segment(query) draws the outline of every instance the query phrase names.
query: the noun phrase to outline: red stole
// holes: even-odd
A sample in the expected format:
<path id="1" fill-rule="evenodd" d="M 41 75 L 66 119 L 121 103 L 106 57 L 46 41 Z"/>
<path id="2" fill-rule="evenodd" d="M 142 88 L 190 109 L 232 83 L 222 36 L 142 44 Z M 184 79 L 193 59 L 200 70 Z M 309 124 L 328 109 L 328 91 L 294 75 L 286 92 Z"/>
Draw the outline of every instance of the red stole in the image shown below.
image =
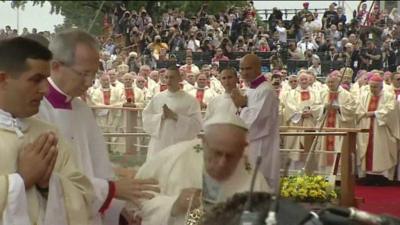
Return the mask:
<path id="1" fill-rule="evenodd" d="M 337 110 L 333 109 L 329 109 L 327 113 L 327 118 L 326 127 L 333 128 L 335 128 L 336 122 L 336 116 Z M 329 151 L 334 151 L 335 143 L 335 136 L 327 136 L 326 139 L 326 150 Z M 331 103 L 335 101 L 336 100 L 337 102 L 338 94 L 337 92 L 329 92 L 329 103 Z M 328 154 L 327 157 L 327 161 L 328 165 L 332 165 L 333 161 L 334 158 L 332 154 Z"/>
<path id="2" fill-rule="evenodd" d="M 196 92 L 196 98 L 199 102 L 203 102 L 204 94 L 205 90 L 203 89 L 197 89 Z"/>
<path id="3" fill-rule="evenodd" d="M 159 88 L 160 92 L 161 92 L 167 89 L 167 85 L 165 84 L 160 84 L 160 90 Z M 179 85 L 181 86 L 181 84 Z M 183 88 L 181 88 L 181 89 L 182 89 Z"/>
<path id="4" fill-rule="evenodd" d="M 374 133 L 374 129 L 373 131 L 374 126 L 374 122 L 375 118 L 374 117 L 370 117 L 370 125 L 368 141 L 366 156 L 366 170 L 368 171 L 372 171 L 373 165 L 373 147 L 374 141 L 373 143 Z M 371 98 L 368 107 L 368 112 L 371 112 L 376 111 L 379 102 L 380 96 L 371 96 Z"/>
<path id="5" fill-rule="evenodd" d="M 134 103 L 135 101 L 135 97 L 134 93 L 133 88 L 125 88 L 125 93 L 126 101 L 130 103 Z"/>
<path id="6" fill-rule="evenodd" d="M 308 90 L 304 90 L 306 91 L 300 91 L 301 95 L 301 101 L 305 101 L 310 99 L 310 94 Z"/>
<path id="7" fill-rule="evenodd" d="M 111 94 L 110 90 L 105 90 L 101 91 L 103 92 L 103 103 L 106 105 L 110 105 L 110 100 Z"/>
<path id="8" fill-rule="evenodd" d="M 400 94 L 400 89 L 394 89 L 395 94 L 396 98 L 397 99 Z"/>

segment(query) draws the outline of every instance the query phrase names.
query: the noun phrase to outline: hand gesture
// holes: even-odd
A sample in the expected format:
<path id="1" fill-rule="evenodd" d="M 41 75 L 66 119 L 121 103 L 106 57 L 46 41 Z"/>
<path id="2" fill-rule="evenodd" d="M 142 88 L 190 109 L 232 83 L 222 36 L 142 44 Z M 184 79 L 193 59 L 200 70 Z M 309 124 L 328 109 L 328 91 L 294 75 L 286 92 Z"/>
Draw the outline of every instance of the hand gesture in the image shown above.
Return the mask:
<path id="1" fill-rule="evenodd" d="M 51 132 L 41 134 L 35 141 L 24 146 L 18 157 L 18 167 L 17 171 L 20 175 L 24 181 L 25 187 L 27 189 L 31 188 L 34 184 L 38 184 L 40 187 L 44 188 L 48 187 L 48 182 L 54 167 L 57 156 L 57 140 L 55 135 Z"/>
<path id="2" fill-rule="evenodd" d="M 185 188 L 187 189 L 182 189 L 180 194 L 173 206 L 171 214 L 174 216 L 185 213 L 189 210 L 189 205 L 192 209 L 198 208 L 201 202 L 201 189 L 193 188 Z M 190 206 L 190 203 L 193 204 Z"/>
<path id="3" fill-rule="evenodd" d="M 151 191 L 159 193 L 160 191 L 159 187 L 157 186 L 159 182 L 153 179 L 138 179 L 128 178 L 124 178 L 119 180 L 115 181 L 116 194 L 116 198 L 123 200 L 131 201 L 134 205 L 139 205 L 139 200 L 144 199 L 152 199 L 155 195 L 147 192 L 147 191 Z"/>
<path id="4" fill-rule="evenodd" d="M 163 106 L 163 118 L 166 119 L 172 119 L 176 121 L 177 119 L 177 114 L 170 109 L 165 103 Z"/>
<path id="5" fill-rule="evenodd" d="M 237 108 L 239 108 L 247 106 L 247 96 L 241 94 L 240 90 L 236 88 L 234 88 L 231 93 L 231 96 L 232 100 Z"/>

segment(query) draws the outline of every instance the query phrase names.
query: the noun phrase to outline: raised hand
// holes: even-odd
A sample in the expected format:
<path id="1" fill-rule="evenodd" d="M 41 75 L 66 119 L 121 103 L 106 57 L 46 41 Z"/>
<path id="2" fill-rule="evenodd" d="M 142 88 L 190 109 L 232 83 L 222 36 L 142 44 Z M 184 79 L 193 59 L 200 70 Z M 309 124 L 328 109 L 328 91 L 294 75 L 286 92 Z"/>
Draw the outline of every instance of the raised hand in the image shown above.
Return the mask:
<path id="1" fill-rule="evenodd" d="M 56 139 L 54 133 L 50 132 L 41 134 L 35 141 L 24 146 L 18 157 L 18 167 L 17 171 L 20 175 L 24 181 L 25 187 L 27 189 L 31 188 L 35 184 L 41 181 L 40 184 L 46 187 L 46 182 L 44 181 L 46 178 L 51 176 L 52 168 L 54 168 L 55 161 L 57 156 Z M 47 188 L 48 186 L 48 180 L 47 182 Z"/>
<path id="2" fill-rule="evenodd" d="M 177 119 L 177 114 L 170 109 L 165 103 L 163 106 L 163 118 L 166 119 L 172 119 L 176 121 L 178 118 Z"/>
<path id="3" fill-rule="evenodd" d="M 159 194 L 160 190 L 158 186 L 158 181 L 154 179 L 138 179 L 128 178 L 124 178 L 119 180 L 115 181 L 116 193 L 116 198 L 123 200 L 131 201 L 134 205 L 139 205 L 139 201 L 143 199 L 152 199 L 154 196 L 154 194 L 148 192 L 155 192 Z"/>
<path id="4" fill-rule="evenodd" d="M 232 90 L 231 95 L 232 100 L 237 108 L 239 108 L 247 106 L 247 96 L 241 94 L 240 90 L 236 88 Z"/>

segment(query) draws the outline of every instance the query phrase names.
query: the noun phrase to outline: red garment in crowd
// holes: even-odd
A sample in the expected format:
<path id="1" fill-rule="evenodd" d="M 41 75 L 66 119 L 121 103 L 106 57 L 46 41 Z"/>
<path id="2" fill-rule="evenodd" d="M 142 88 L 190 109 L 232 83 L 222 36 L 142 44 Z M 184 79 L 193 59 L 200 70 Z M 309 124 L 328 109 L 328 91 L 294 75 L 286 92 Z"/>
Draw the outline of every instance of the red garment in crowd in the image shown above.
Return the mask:
<path id="1" fill-rule="evenodd" d="M 110 105 L 110 99 L 111 95 L 110 97 L 111 93 L 110 90 L 103 90 L 103 103 L 106 105 Z"/>
<path id="2" fill-rule="evenodd" d="M 125 88 L 125 94 L 127 102 L 132 103 L 136 102 L 135 101 L 135 97 L 134 93 L 133 88 Z"/>
<path id="3" fill-rule="evenodd" d="M 374 129 L 373 130 L 374 126 L 375 117 L 371 117 L 370 120 L 370 126 L 369 133 L 367 150 L 366 155 L 366 170 L 368 171 L 372 171 L 373 165 L 373 147 Z M 368 112 L 371 112 L 376 111 L 379 102 L 380 96 L 372 96 L 369 103 L 368 108 Z"/>

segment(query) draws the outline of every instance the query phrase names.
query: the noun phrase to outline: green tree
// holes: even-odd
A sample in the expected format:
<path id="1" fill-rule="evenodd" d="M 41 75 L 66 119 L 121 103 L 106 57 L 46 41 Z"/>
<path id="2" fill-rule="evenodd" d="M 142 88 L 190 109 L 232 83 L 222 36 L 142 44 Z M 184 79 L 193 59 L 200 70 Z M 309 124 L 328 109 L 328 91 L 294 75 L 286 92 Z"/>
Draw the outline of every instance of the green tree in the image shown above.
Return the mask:
<path id="1" fill-rule="evenodd" d="M 102 33 L 103 19 L 105 14 L 112 14 L 117 3 L 122 1 L 49 1 L 51 5 L 51 13 L 62 14 L 65 18 L 63 27 L 70 27 L 74 25 L 83 29 L 88 29 L 92 22 L 94 22 L 93 26 L 90 32 L 97 35 Z M 160 19 L 163 13 L 168 11 L 168 9 L 177 9 L 185 12 L 186 16 L 196 15 L 205 2 L 208 6 L 207 10 L 208 14 L 217 14 L 234 5 L 240 7 L 245 5 L 247 1 L 124 1 L 128 10 L 140 10 L 143 6 L 146 10 L 156 21 Z M 14 6 L 23 8 L 27 2 L 31 2 L 35 5 L 42 6 L 45 1 L 41 0 L 35 0 L 31 1 L 15 1 Z M 97 10 L 101 9 L 95 21 L 94 20 Z"/>

